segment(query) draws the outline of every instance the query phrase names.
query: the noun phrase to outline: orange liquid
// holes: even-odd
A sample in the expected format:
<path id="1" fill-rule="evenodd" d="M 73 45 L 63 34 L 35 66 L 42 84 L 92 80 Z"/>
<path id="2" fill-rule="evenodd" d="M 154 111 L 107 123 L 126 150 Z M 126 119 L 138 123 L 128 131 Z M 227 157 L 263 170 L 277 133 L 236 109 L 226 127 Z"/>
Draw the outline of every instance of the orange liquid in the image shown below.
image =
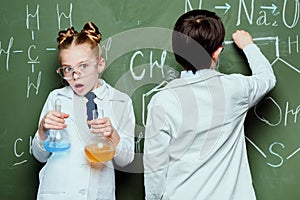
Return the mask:
<path id="1" fill-rule="evenodd" d="M 97 144 L 91 144 L 87 146 L 86 146 L 84 150 L 89 162 L 93 163 L 106 162 L 110 160 L 114 157 L 115 152 L 114 148 L 105 145 L 104 144 L 102 148 L 99 148 Z"/>

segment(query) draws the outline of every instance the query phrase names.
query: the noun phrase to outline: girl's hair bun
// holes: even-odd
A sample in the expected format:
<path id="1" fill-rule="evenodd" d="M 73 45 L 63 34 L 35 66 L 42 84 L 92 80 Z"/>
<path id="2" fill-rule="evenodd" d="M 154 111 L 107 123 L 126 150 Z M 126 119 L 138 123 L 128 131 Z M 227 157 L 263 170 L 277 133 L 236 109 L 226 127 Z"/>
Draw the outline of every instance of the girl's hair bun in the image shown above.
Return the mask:
<path id="1" fill-rule="evenodd" d="M 58 33 L 58 37 L 57 40 L 59 44 L 60 45 L 64 43 L 64 41 L 68 40 L 68 38 L 71 40 L 73 40 L 74 35 L 77 34 L 77 31 L 75 31 L 74 27 L 71 27 L 66 30 L 61 31 Z"/>
<path id="2" fill-rule="evenodd" d="M 87 38 L 88 36 L 89 38 L 97 43 L 100 43 L 101 39 L 101 34 L 97 26 L 91 22 L 87 22 L 89 23 L 86 23 L 81 31 L 81 34 L 86 34 Z"/>

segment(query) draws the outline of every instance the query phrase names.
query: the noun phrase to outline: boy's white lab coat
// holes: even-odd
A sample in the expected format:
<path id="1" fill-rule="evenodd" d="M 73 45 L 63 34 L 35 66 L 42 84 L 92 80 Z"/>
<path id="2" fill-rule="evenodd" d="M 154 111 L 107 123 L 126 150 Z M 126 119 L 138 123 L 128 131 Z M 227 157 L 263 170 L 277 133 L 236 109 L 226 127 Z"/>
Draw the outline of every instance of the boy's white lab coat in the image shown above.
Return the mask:
<path id="1" fill-rule="evenodd" d="M 154 95 L 148 106 L 148 114 L 144 148 L 145 186 L 147 200 L 177 200 L 181 199 L 194 200 L 255 200 L 255 196 L 248 161 L 244 133 L 244 122 L 248 110 L 275 86 L 276 79 L 270 64 L 255 44 L 246 46 L 244 50 L 252 71 L 251 77 L 238 74 L 225 75 L 214 70 L 200 70 L 195 74 L 184 73 L 185 76 L 170 82 L 165 89 Z"/>

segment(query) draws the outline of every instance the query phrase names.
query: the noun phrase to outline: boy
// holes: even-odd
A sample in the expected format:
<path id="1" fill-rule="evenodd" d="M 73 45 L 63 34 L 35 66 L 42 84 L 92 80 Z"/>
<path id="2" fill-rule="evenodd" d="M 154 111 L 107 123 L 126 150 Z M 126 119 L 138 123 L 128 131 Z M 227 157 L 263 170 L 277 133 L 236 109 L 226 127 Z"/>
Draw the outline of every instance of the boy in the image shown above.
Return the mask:
<path id="1" fill-rule="evenodd" d="M 170 82 L 165 89 L 153 96 L 148 106 L 148 114 L 144 148 L 145 185 L 146 199 L 170 199 L 175 200 L 184 199 L 195 200 L 199 199 L 246 200 L 252 200 L 256 198 L 252 182 L 247 156 L 244 134 L 244 121 L 248 110 L 254 105 L 268 92 L 275 86 L 275 77 L 270 64 L 253 42 L 251 35 L 244 31 L 236 31 L 232 36 L 236 45 L 243 50 L 248 60 L 252 73 L 251 77 L 238 74 L 227 75 L 217 72 L 215 69 L 219 56 L 222 51 L 225 33 L 224 27 L 219 17 L 212 12 L 204 10 L 193 10 L 182 15 L 177 21 L 174 27 L 172 42 L 176 60 L 184 69 L 181 73 L 181 77 Z"/>

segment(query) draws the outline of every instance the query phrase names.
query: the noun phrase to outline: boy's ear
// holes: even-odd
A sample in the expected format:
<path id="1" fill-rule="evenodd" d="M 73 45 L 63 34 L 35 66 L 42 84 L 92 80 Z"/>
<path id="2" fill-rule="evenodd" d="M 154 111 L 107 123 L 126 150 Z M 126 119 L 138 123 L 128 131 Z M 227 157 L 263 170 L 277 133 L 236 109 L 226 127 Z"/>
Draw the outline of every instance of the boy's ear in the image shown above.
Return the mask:
<path id="1" fill-rule="evenodd" d="M 218 47 L 218 48 L 214 53 L 213 51 L 212 58 L 215 63 L 216 63 L 218 59 L 220 54 L 221 54 L 223 48 L 222 47 Z"/>

